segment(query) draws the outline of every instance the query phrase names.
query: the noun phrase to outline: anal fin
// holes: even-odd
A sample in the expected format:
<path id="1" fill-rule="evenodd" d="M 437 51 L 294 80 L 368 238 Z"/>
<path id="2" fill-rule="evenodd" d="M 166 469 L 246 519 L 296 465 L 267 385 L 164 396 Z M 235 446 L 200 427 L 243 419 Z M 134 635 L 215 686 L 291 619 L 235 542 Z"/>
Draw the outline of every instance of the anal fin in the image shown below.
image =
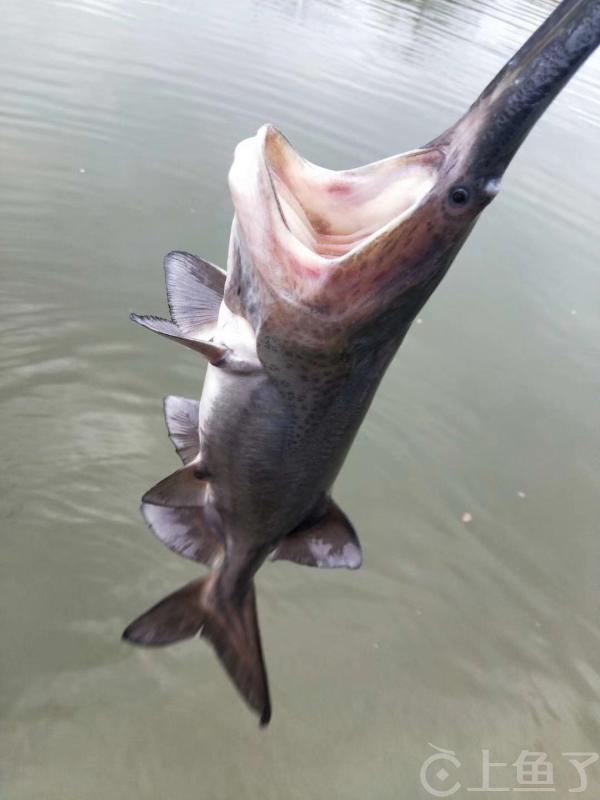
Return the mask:
<path id="1" fill-rule="evenodd" d="M 346 516 L 331 498 L 327 498 L 324 511 L 317 517 L 312 516 L 281 540 L 271 556 L 271 560 L 286 560 L 309 566 L 325 568 L 342 568 L 357 569 L 362 564 L 362 551 L 356 532 Z"/>

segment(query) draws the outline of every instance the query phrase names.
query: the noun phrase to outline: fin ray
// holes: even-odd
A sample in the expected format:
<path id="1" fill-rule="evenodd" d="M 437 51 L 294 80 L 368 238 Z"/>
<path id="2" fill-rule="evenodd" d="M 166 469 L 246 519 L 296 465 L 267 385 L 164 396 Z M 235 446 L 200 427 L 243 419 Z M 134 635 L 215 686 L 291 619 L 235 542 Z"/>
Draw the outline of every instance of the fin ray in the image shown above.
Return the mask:
<path id="1" fill-rule="evenodd" d="M 205 329 L 216 325 L 220 307 L 223 297 L 226 274 L 220 268 L 193 255 L 185 252 L 173 251 L 164 258 L 165 278 L 168 302 L 173 321 L 183 334 L 200 333 Z"/>

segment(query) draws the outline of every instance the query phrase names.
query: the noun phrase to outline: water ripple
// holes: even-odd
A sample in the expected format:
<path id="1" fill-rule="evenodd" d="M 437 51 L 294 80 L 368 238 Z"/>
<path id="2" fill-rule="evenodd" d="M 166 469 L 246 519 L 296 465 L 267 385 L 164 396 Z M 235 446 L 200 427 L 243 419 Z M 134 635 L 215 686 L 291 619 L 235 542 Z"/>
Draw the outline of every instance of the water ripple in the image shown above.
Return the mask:
<path id="1" fill-rule="evenodd" d="M 267 565 L 257 579 L 262 627 L 276 701 L 278 736 L 260 741 L 209 650 L 196 643 L 164 653 L 137 653 L 118 643 L 127 619 L 199 572 L 170 553 L 146 531 L 136 509 L 143 491 L 179 464 L 164 431 L 160 397 L 169 392 L 198 397 L 204 370 L 195 358 L 128 326 L 127 313 L 163 311 L 162 253 L 181 247 L 223 264 L 232 211 L 225 181 L 234 146 L 268 120 L 280 126 L 307 158 L 334 168 L 350 167 L 425 143 L 451 124 L 555 5 L 551 0 L 406 0 L 129 0 L 30 0 L 8 5 L 0 32 L 0 374 L 2 518 L 4 618 L 2 770 L 14 798 L 197 797 L 199 776 L 215 797 L 257 797 L 268 773 L 271 797 L 319 798 L 343 788 L 348 798 L 402 796 L 408 775 L 418 776 L 430 740 L 474 757 L 485 746 L 502 762 L 551 739 L 558 752 L 597 747 L 600 647 L 597 520 L 600 515 L 598 273 L 600 58 L 591 58 L 544 116 L 506 174 L 503 192 L 482 220 L 392 365 L 335 488 L 336 499 L 354 520 L 366 559 L 359 575 L 310 571 L 287 564 Z M 478 763 L 462 782 L 479 785 Z"/>

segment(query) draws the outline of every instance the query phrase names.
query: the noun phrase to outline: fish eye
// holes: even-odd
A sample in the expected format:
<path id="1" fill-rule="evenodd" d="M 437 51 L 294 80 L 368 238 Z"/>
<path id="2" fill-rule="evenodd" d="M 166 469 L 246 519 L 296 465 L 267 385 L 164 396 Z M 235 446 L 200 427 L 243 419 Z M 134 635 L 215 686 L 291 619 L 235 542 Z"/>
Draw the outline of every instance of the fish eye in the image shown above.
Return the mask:
<path id="1" fill-rule="evenodd" d="M 449 198 L 452 205 L 457 206 L 465 206 L 470 198 L 470 193 L 468 189 L 464 186 L 460 186 L 454 188 L 450 191 Z"/>

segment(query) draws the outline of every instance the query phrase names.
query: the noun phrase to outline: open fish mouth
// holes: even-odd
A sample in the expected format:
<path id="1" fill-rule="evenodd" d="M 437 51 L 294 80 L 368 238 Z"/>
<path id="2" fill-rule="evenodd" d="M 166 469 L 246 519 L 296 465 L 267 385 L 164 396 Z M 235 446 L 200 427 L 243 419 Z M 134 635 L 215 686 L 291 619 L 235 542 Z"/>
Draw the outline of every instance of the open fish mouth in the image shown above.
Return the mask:
<path id="1" fill-rule="evenodd" d="M 356 323 L 373 315 L 398 293 L 394 286 L 427 244 L 426 232 L 417 223 L 423 209 L 434 196 L 445 161 L 445 150 L 436 144 L 352 169 L 339 171 L 322 168 L 301 157 L 282 134 L 269 124 L 238 145 L 228 179 L 236 214 L 230 242 L 230 263 L 239 263 L 243 282 L 268 293 L 269 300 L 261 299 L 259 314 L 255 302 L 248 305 L 251 323 L 256 331 L 269 316 L 296 338 L 298 329 L 313 343 L 325 334 L 312 332 L 296 314 L 320 314 L 322 324 L 332 326 L 339 336 L 342 319 Z M 232 288 L 226 292 L 226 302 L 236 303 Z"/>
<path id="2" fill-rule="evenodd" d="M 271 125 L 264 125 L 256 134 L 238 145 L 229 178 L 240 233 L 257 268 L 272 280 L 286 274 L 285 284 L 296 294 L 301 294 L 299 283 L 306 279 L 310 293 L 315 288 L 314 281 L 357 259 L 378 240 L 393 236 L 424 202 L 437 182 L 444 154 L 437 146 L 412 151 L 353 169 L 337 171 L 315 165 L 299 155 L 284 136 Z"/>
<path id="3" fill-rule="evenodd" d="M 257 138 L 262 139 L 262 157 L 269 177 L 273 199 L 285 228 L 301 247 L 326 260 L 339 259 L 358 249 L 390 228 L 397 226 L 417 208 L 436 182 L 439 153 L 436 149 L 416 150 L 353 169 L 337 171 L 318 166 L 301 157 L 284 136 L 271 126 L 265 126 L 258 133 Z"/>

